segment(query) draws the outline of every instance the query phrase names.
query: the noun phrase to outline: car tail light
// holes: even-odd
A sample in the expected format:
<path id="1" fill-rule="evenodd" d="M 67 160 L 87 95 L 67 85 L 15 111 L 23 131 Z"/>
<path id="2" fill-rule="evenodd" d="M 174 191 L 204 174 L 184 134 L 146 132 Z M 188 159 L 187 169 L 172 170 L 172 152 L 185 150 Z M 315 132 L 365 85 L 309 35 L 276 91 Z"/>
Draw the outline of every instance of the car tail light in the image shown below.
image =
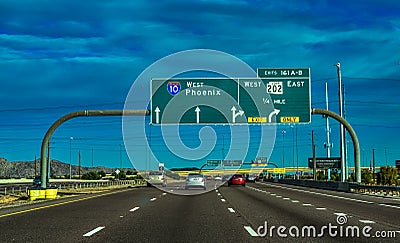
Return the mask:
<path id="1" fill-rule="evenodd" d="M 204 182 L 204 178 L 201 178 L 201 182 Z"/>

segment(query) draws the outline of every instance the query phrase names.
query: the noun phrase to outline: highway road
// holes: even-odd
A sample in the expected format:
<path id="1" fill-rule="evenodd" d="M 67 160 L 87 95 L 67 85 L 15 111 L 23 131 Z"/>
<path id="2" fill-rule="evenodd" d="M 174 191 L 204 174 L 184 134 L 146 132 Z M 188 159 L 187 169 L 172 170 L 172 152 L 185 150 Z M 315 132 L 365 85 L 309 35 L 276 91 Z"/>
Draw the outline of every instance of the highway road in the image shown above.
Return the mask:
<path id="1" fill-rule="evenodd" d="M 400 234 L 400 201 L 395 199 L 322 190 L 271 183 L 249 183 L 245 186 L 223 186 L 198 195 L 176 195 L 171 187 L 164 191 L 151 187 L 135 188 L 99 194 L 83 195 L 73 198 L 59 199 L 21 207 L 0 209 L 0 242 L 233 242 L 372 242 L 399 242 Z"/>

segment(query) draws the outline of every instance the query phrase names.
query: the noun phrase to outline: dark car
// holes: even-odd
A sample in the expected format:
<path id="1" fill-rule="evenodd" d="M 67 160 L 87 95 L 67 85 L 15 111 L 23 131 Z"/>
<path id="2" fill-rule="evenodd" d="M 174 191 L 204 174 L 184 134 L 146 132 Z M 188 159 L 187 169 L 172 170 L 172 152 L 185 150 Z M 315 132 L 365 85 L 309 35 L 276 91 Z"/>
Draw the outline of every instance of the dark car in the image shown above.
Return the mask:
<path id="1" fill-rule="evenodd" d="M 257 174 L 248 174 L 246 177 L 246 181 L 249 182 L 254 182 L 259 180 L 259 178 Z"/>
<path id="2" fill-rule="evenodd" d="M 42 182 L 41 180 L 41 176 L 36 176 L 33 181 L 33 186 L 36 187 L 40 187 Z M 47 183 L 49 183 L 49 181 L 47 178 Z"/>
<path id="3" fill-rule="evenodd" d="M 246 182 L 246 181 L 245 177 L 241 174 L 234 174 L 228 181 L 228 186 L 233 185 L 240 185 L 245 186 Z"/>

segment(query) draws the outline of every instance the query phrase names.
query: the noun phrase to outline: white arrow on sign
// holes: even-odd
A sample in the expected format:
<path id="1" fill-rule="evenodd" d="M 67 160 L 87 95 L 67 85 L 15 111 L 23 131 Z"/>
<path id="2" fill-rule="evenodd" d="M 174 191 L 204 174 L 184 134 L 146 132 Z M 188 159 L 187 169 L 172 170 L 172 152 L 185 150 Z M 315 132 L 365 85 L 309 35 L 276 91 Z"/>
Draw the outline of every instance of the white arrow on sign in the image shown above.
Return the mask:
<path id="1" fill-rule="evenodd" d="M 159 114 L 160 110 L 158 106 L 157 106 L 155 110 L 156 116 L 156 124 L 159 124 Z"/>
<path id="2" fill-rule="evenodd" d="M 232 106 L 231 110 L 232 112 L 232 122 L 235 123 L 236 121 L 236 117 L 240 115 L 241 117 L 244 113 L 244 111 L 242 110 L 240 110 L 236 113 L 237 110 L 235 106 Z"/>
<path id="3" fill-rule="evenodd" d="M 196 122 L 199 123 L 200 121 L 200 108 L 197 106 L 195 110 L 196 114 Z"/>
<path id="4" fill-rule="evenodd" d="M 268 122 L 272 122 L 272 116 L 274 115 L 278 115 L 280 112 L 281 111 L 277 109 L 273 109 L 275 110 L 271 112 L 268 117 Z"/>

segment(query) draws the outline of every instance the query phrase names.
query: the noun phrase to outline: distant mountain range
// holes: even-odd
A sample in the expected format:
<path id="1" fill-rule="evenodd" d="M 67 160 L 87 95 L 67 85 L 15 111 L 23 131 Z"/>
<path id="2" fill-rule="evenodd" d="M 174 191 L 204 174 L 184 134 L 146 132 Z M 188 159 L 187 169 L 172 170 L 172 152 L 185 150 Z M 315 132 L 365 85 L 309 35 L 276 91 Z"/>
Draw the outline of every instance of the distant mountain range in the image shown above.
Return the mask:
<path id="1" fill-rule="evenodd" d="M 40 160 L 32 161 L 18 161 L 12 162 L 8 161 L 4 158 L 0 158 L 0 178 L 32 178 L 36 175 L 40 175 Z M 50 176 L 63 176 L 67 175 L 69 178 L 70 168 L 69 163 L 64 163 L 57 160 L 50 160 Z M 80 167 L 80 175 L 84 174 L 89 171 L 103 171 L 106 173 L 113 173 L 117 168 L 110 168 L 100 166 L 96 167 Z M 73 165 L 71 167 L 72 176 L 79 174 L 79 166 Z M 135 170 L 130 168 L 126 168 L 122 171 Z M 36 164 L 36 170 L 34 169 Z"/>

